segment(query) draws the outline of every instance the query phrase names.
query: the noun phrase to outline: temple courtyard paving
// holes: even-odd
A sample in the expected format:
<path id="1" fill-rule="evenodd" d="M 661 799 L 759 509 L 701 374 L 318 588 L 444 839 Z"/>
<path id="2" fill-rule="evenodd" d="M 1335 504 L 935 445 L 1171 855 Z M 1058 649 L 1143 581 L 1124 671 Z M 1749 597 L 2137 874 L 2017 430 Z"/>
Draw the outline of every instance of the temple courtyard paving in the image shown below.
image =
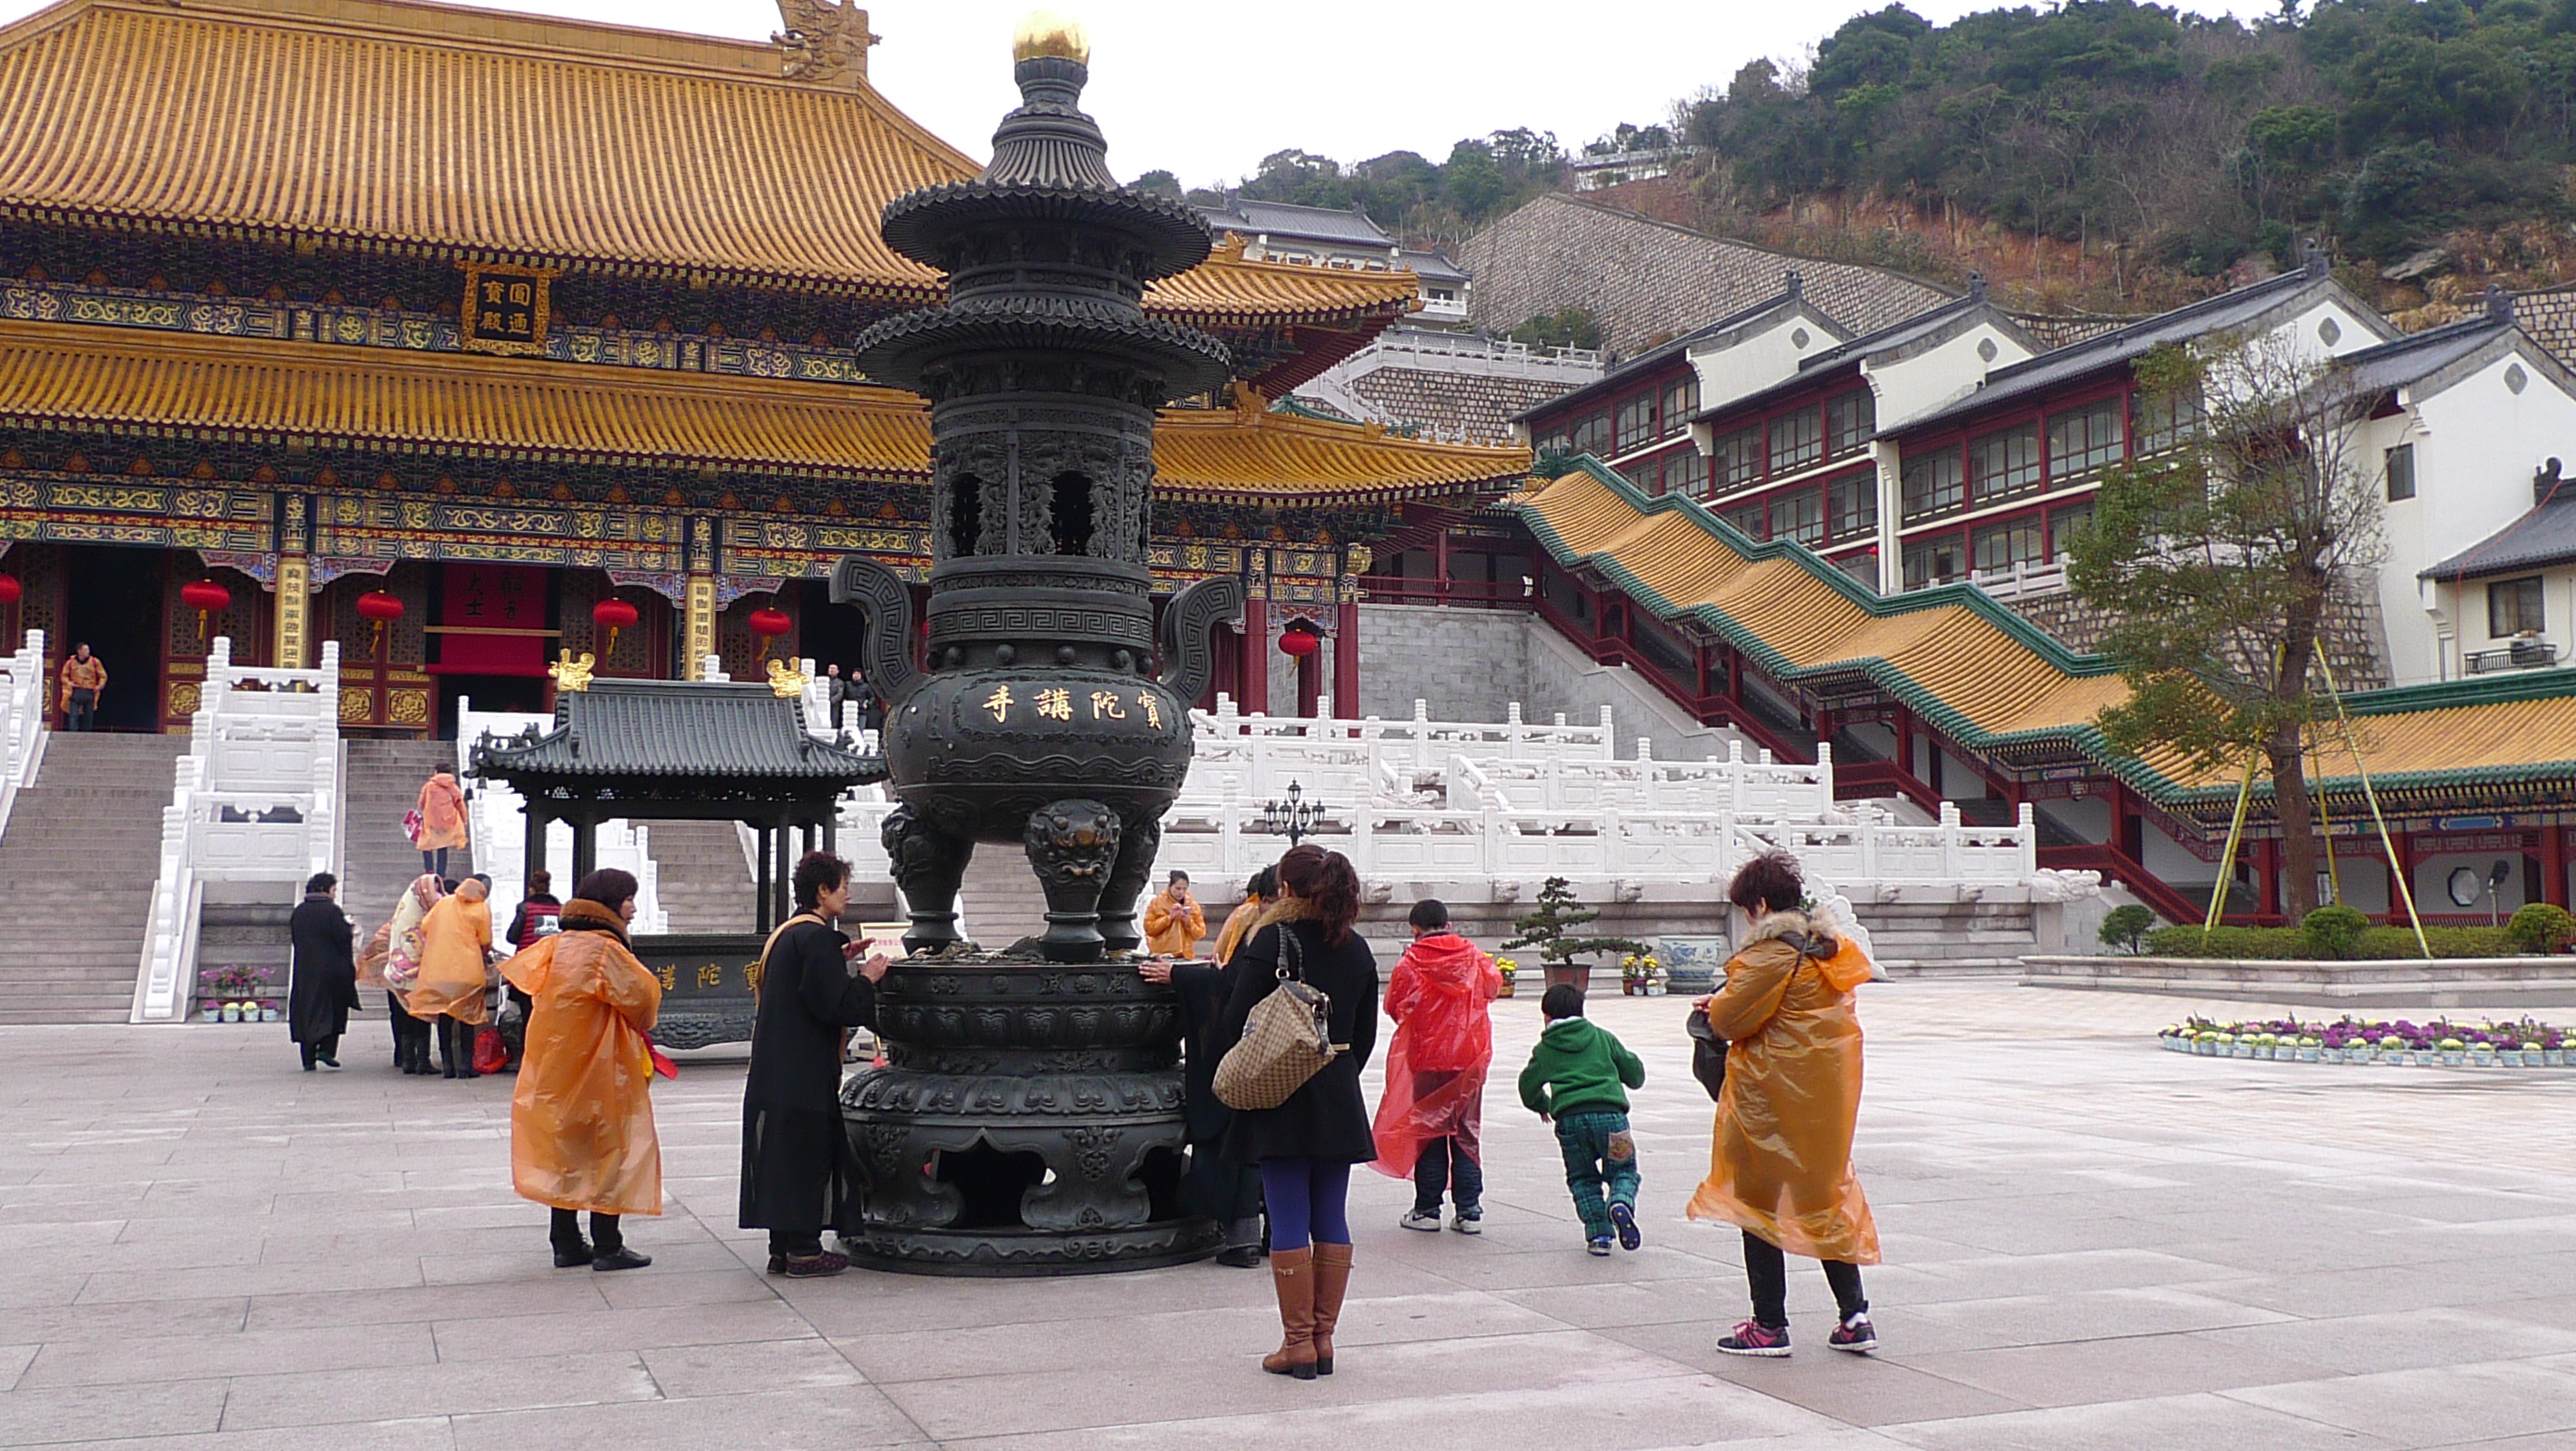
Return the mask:
<path id="1" fill-rule="evenodd" d="M 1399 1230 L 1408 1188 L 1364 1173 L 1354 1188 L 1357 1266 L 1333 1379 L 1295 1384 L 1256 1370 L 1276 1331 L 1266 1275 L 1205 1265 L 1125 1276 L 994 1282 L 866 1274 L 794 1284 L 761 1276 L 762 1240 L 733 1227 L 741 1065 L 699 1060 L 656 1090 L 671 1204 L 661 1219 L 628 1221 L 655 1266 L 614 1276 L 549 1268 L 542 1213 L 509 1192 L 506 1079 L 458 1083 L 395 1076 L 380 1018 L 357 1028 L 340 1074 L 301 1074 L 282 1027 L 0 1029 L 0 1444 L 238 1448 L 1094 1448 L 1870 1448 L 2576 1447 L 2576 1070 L 2393 1069 L 2212 1061 L 2160 1052 L 2151 1031 L 2190 1005 L 2152 998 L 1902 982 L 1864 989 L 1870 1077 L 1858 1155 L 1889 1259 L 1867 1277 L 1885 1350 L 1866 1360 L 1824 1350 L 1830 1303 L 1812 1265 L 1793 1272 L 1794 1360 L 1732 1362 L 1711 1345 L 1745 1310 L 1735 1234 L 1679 1218 L 1705 1163 L 1711 1108 L 1687 1074 L 1677 1000 L 1596 1000 L 1595 1012 L 1650 1063 L 1637 1121 L 1644 1160 L 1646 1249 L 1602 1260 L 1583 1254 L 1550 1139 L 1509 1086 L 1538 1025 L 1531 997 L 1498 1003 L 1498 1069 L 1487 1098 L 1488 1232 L 1480 1239 Z"/>

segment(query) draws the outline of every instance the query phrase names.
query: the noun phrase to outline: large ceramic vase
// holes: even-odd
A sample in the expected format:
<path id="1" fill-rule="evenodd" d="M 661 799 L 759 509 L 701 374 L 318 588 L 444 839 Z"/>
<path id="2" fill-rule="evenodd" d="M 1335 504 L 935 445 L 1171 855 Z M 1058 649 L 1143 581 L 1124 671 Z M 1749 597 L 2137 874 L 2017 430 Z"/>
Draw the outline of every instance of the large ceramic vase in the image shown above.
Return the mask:
<path id="1" fill-rule="evenodd" d="M 1228 355 L 1215 337 L 1146 316 L 1143 287 L 1206 259 L 1208 230 L 1188 206 L 1118 187 L 1097 126 L 1078 109 L 1088 47 L 1070 28 L 1024 29 L 1014 52 L 1023 104 L 997 130 L 993 161 L 976 180 L 914 191 L 886 207 L 886 242 L 947 275 L 946 304 L 881 322 L 859 340 L 860 366 L 873 381 L 917 390 L 932 402 L 933 550 L 923 656 L 917 659 L 910 585 L 883 566 L 853 556 L 836 567 L 832 596 L 868 616 L 867 677 L 889 700 L 882 742 L 895 799 L 883 838 L 910 913 L 906 957 L 879 989 L 888 1064 L 856 1074 L 844 1090 L 845 1117 L 866 1178 L 863 1233 L 844 1237 L 862 1261 L 924 1272 L 1010 1274 L 1144 1267 L 1213 1252 L 1221 1231 L 1176 1209 L 1182 1145 L 1178 1002 L 1135 974 L 1136 908 L 1192 753 L 1188 711 L 1210 676 L 1210 627 L 1241 608 L 1235 580 L 1198 583 L 1168 601 L 1157 637 L 1148 560 L 1155 414 L 1172 399 L 1221 386 Z M 963 942 L 954 903 L 967 860 L 980 845 L 1025 851 L 1047 899 L 1046 917 L 1021 944 Z"/>

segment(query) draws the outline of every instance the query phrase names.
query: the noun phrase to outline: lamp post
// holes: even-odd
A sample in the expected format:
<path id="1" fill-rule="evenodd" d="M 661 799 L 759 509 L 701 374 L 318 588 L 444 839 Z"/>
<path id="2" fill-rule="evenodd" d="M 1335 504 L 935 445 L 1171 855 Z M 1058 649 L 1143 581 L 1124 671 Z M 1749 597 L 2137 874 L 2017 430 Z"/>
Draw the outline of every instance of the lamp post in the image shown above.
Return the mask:
<path id="1" fill-rule="evenodd" d="M 1315 825 L 1330 808 L 1320 801 L 1303 801 L 1301 785 L 1293 779 L 1286 791 L 1286 800 L 1271 800 L 1263 806 L 1262 825 L 1267 833 L 1287 836 L 1292 849 L 1306 836 L 1314 833 Z"/>

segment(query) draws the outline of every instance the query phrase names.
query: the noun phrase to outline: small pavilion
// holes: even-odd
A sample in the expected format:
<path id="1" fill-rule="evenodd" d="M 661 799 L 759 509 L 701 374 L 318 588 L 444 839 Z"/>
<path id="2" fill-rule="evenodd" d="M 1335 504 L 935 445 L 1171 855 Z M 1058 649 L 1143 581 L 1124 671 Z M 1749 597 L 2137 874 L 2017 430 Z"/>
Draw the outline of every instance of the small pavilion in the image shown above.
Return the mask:
<path id="1" fill-rule="evenodd" d="M 559 819 L 574 827 L 574 881 L 594 868 L 596 827 L 609 819 L 741 820 L 760 834 L 758 931 L 765 934 L 787 917 L 794 852 L 834 849 L 838 798 L 852 787 L 885 778 L 883 761 L 852 750 L 846 737 L 827 741 L 806 730 L 799 700 L 759 683 L 591 679 L 583 688 L 558 691 L 553 731 L 478 743 L 470 763 L 475 777 L 505 781 L 526 801 L 527 863 L 531 869 L 547 866 L 546 828 Z"/>

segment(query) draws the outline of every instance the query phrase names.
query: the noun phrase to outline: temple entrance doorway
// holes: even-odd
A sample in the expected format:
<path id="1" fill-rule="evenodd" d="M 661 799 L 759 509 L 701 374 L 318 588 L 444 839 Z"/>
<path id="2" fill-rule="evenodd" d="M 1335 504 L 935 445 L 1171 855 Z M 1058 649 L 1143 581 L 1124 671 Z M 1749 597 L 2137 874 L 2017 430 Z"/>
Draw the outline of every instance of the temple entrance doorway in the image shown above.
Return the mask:
<path id="1" fill-rule="evenodd" d="M 76 644 L 86 642 L 109 671 L 109 683 L 99 703 L 98 728 L 103 730 L 157 732 L 161 729 L 160 708 L 163 655 L 164 592 L 167 557 L 159 550 L 79 545 L 63 547 L 65 607 L 61 658 L 68 658 Z M 59 698 L 58 688 L 49 681 L 49 695 Z"/>

